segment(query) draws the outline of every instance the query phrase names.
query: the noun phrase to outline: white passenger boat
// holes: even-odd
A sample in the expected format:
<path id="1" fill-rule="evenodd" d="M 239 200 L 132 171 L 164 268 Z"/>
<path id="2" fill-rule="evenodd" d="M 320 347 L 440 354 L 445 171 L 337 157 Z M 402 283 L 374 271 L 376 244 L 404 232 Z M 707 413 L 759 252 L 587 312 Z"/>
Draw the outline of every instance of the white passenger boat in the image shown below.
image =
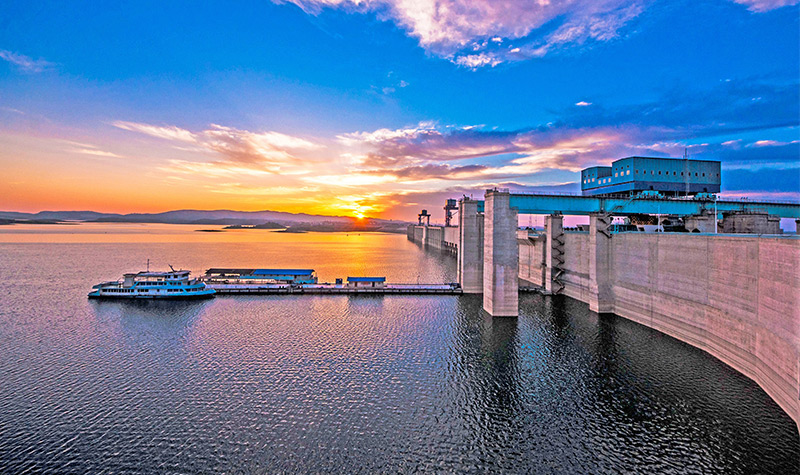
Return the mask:
<path id="1" fill-rule="evenodd" d="M 114 281 L 101 283 L 93 286 L 93 291 L 88 294 L 88 298 L 117 298 L 140 299 L 195 299 L 210 298 L 214 296 L 216 291 L 197 279 L 190 279 L 190 271 L 172 269 L 168 272 L 154 272 L 146 271 L 124 274 L 122 281 Z"/>

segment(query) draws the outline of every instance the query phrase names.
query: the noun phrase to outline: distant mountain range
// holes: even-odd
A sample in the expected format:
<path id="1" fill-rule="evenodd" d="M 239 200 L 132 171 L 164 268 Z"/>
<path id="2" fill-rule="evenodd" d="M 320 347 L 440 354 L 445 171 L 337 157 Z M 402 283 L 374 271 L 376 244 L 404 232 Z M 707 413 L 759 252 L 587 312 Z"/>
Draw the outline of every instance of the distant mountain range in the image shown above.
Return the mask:
<path id="1" fill-rule="evenodd" d="M 353 229 L 378 227 L 382 230 L 397 232 L 409 223 L 401 221 L 368 218 L 361 220 L 353 217 L 337 216 L 328 216 L 274 211 L 190 210 L 177 210 L 160 213 L 142 213 L 120 214 L 102 213 L 91 211 L 43 211 L 36 213 L 25 213 L 0 211 L 0 220 L 8 221 L 7 225 L 16 222 L 64 222 L 69 221 L 119 223 L 151 223 L 209 225 L 261 225 L 265 223 L 276 223 L 288 227 L 302 225 L 306 230 L 321 225 L 335 225 L 339 228 L 346 229 L 352 227 Z"/>

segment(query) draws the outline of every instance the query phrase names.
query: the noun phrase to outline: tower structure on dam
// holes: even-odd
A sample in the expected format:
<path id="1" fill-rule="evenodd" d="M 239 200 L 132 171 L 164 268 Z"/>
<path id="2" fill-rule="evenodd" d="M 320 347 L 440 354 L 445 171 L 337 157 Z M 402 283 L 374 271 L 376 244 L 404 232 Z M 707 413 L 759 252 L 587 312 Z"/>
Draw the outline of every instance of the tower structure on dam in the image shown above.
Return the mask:
<path id="1" fill-rule="evenodd" d="M 510 194 L 508 190 L 487 190 L 485 198 L 483 258 L 483 308 L 493 316 L 518 316 L 518 273 L 519 259 L 517 238 L 516 234 L 518 219 L 517 210 L 510 206 Z"/>

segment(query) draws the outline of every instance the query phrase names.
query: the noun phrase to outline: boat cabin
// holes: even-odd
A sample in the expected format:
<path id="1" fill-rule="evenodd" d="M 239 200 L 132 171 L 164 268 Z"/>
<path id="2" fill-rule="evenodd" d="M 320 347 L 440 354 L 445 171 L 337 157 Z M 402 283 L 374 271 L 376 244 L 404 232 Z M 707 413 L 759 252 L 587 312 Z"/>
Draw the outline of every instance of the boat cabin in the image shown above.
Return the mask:
<path id="1" fill-rule="evenodd" d="M 386 279 L 385 277 L 347 277 L 347 286 L 355 288 L 384 288 Z"/>

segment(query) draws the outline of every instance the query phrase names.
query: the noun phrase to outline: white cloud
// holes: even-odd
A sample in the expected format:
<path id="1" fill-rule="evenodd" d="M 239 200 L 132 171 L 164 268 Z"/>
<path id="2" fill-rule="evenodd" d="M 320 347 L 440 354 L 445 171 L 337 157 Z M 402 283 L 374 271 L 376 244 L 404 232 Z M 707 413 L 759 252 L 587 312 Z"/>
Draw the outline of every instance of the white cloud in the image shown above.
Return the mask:
<path id="1" fill-rule="evenodd" d="M 191 144 L 187 151 L 213 153 L 223 158 L 213 163 L 175 161 L 170 169 L 188 172 L 199 172 L 213 168 L 217 175 L 235 174 L 247 170 L 260 173 L 290 175 L 306 174 L 310 172 L 309 166 L 315 160 L 307 154 L 323 147 L 322 145 L 302 138 L 273 131 L 255 132 L 214 124 L 202 131 L 194 132 L 175 126 L 164 126 L 122 121 L 117 121 L 112 124 L 119 128 L 182 144 Z M 187 150 L 185 146 L 176 148 Z"/>
<path id="2" fill-rule="evenodd" d="M 501 63 L 503 61 L 492 54 L 484 53 L 473 55 L 460 56 L 455 59 L 455 63 L 472 69 L 476 69 L 487 65 L 493 67 Z"/>
<path id="3" fill-rule="evenodd" d="M 643 10 L 643 4 L 651 0 L 572 0 L 568 1 L 532 0 L 272 0 L 277 3 L 293 3 L 308 13 L 317 14 L 325 8 L 342 8 L 357 12 L 373 11 L 393 21 L 417 39 L 426 50 L 463 66 L 474 68 L 496 65 L 509 59 L 505 55 L 525 52 L 524 58 L 515 57 L 510 59 L 520 59 L 541 56 L 556 46 L 582 43 L 588 40 L 606 41 L 618 37 L 618 30 Z M 555 24 L 556 30 L 548 36 L 536 38 L 537 30 L 546 24 Z M 510 50 L 502 46 L 509 40 L 523 40 L 522 46 Z"/>
<path id="4" fill-rule="evenodd" d="M 433 122 L 421 122 L 416 126 L 393 130 L 385 128 L 379 129 L 372 132 L 356 132 L 338 135 L 337 138 L 343 145 L 355 145 L 361 143 L 371 143 L 375 144 L 399 138 L 407 139 L 414 138 L 426 133 L 436 132 L 436 124 Z"/>
<path id="5" fill-rule="evenodd" d="M 650 0 L 381 0 L 271 0 L 276 3 L 293 3 L 309 14 L 318 14 L 325 8 L 341 8 L 355 12 L 375 12 L 382 18 L 391 20 L 417 39 L 422 47 L 432 53 L 461 65 L 474 69 L 487 66 L 495 66 L 499 63 L 541 57 L 552 51 L 594 41 L 604 42 L 618 38 L 623 27 L 643 12 Z M 796 5 L 800 0 L 732 0 L 747 6 L 752 12 L 761 12 L 789 5 Z M 517 46 L 513 48 L 502 47 L 511 40 L 516 40 Z M 554 30 L 549 33 L 539 30 L 546 25 Z"/>
<path id="6" fill-rule="evenodd" d="M 13 64 L 21 70 L 25 72 L 34 73 L 40 73 L 55 65 L 54 63 L 41 59 L 37 59 L 35 60 L 27 56 L 7 50 L 0 50 L 0 58 L 8 62 Z"/>
<path id="7" fill-rule="evenodd" d="M 748 7 L 748 9 L 754 12 L 763 12 L 786 6 L 797 5 L 800 1 L 800 0 L 734 0 L 736 3 L 744 5 Z"/>
<path id="8" fill-rule="evenodd" d="M 772 140 L 760 140 L 754 142 L 747 145 L 747 147 L 768 147 L 783 146 L 800 142 L 800 141 L 796 140 L 791 142 L 784 142 Z"/>
<path id="9" fill-rule="evenodd" d="M 109 152 L 97 149 L 77 149 L 76 152 L 83 154 L 103 157 L 116 158 L 122 158 L 121 156 L 112 152 Z"/>
<path id="10" fill-rule="evenodd" d="M 196 142 L 194 134 L 187 130 L 174 126 L 159 126 L 147 124 L 122 121 L 116 121 L 111 124 L 118 128 L 130 131 L 137 132 L 159 138 L 170 140 L 175 140 L 185 142 Z"/>
<path id="11" fill-rule="evenodd" d="M 581 101 L 576 103 L 575 104 L 575 105 L 580 107 L 584 107 L 592 105 L 592 103 L 591 102 Z"/>

